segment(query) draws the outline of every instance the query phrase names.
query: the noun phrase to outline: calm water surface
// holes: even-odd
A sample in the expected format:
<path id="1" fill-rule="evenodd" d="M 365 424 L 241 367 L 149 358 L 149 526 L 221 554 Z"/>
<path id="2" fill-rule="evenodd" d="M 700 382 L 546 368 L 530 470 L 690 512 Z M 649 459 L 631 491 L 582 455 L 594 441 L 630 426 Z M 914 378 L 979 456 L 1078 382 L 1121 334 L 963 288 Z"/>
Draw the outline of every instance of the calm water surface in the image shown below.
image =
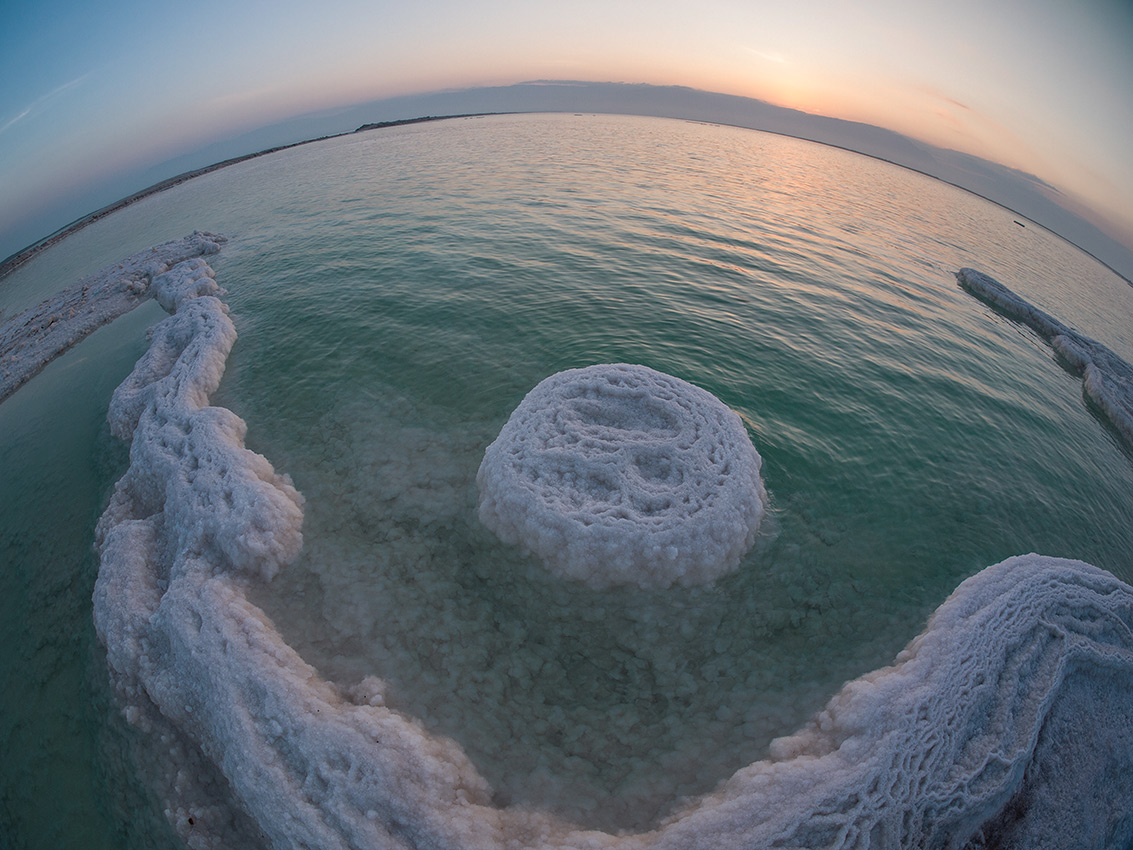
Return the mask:
<path id="1" fill-rule="evenodd" d="M 382 130 L 305 146 L 215 172 L 139 203 L 72 236 L 0 284 L 0 307 L 15 311 L 130 253 L 200 227 L 231 237 L 212 262 L 241 334 L 216 401 L 248 421 L 248 444 L 292 477 L 307 499 L 304 555 L 272 584 L 250 590 L 288 641 L 326 676 L 347 689 L 369 675 L 388 681 L 386 700 L 460 742 L 497 789 L 500 802 L 545 805 L 598 828 L 640 827 L 764 754 L 770 739 L 795 729 L 846 680 L 889 662 L 961 579 L 1009 555 L 1031 551 L 1084 559 L 1133 581 L 1133 463 L 1043 342 L 958 290 L 952 272 L 971 265 L 1133 360 L 1133 286 L 1039 226 L 1018 227 L 1011 212 L 923 176 L 836 149 L 734 128 L 611 116 L 517 116 L 458 120 Z M 103 425 L 108 397 L 146 347 L 144 329 L 163 315 L 152 303 L 86 340 L 0 407 L 0 743 L 0 847 L 105 847 L 169 845 L 157 804 L 130 777 L 131 739 L 116 716 L 90 619 L 93 526 L 127 455 Z M 641 363 L 707 388 L 740 414 L 763 458 L 772 519 L 741 569 L 708 589 L 594 592 L 554 580 L 478 526 L 474 477 L 482 453 L 525 392 L 562 368 L 618 361 Z"/>

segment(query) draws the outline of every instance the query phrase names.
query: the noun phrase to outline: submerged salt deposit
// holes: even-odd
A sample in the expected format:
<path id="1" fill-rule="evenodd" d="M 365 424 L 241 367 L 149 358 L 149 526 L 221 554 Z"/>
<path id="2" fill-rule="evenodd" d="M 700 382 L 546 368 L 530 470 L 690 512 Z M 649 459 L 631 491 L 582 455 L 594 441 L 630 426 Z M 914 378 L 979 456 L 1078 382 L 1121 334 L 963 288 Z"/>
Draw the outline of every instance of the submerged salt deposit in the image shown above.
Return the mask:
<path id="1" fill-rule="evenodd" d="M 761 459 L 738 416 L 711 394 L 680 379 L 639 365 L 607 364 L 563 371 L 543 381 L 525 397 L 485 453 L 478 475 L 481 520 L 505 541 L 536 553 L 552 572 L 598 587 L 622 584 L 663 587 L 704 583 L 734 569 L 756 539 L 765 497 L 760 473 Z"/>
<path id="2" fill-rule="evenodd" d="M 112 402 L 110 417 L 116 433 L 132 441 L 130 466 L 99 525 L 100 571 L 94 599 L 96 623 L 126 715 L 152 743 L 147 779 L 164 801 L 169 819 L 189 847 L 447 848 L 940 847 L 1111 847 L 1133 841 L 1133 730 L 1125 720 L 1133 691 L 1133 590 L 1110 574 L 1082 562 L 1031 555 L 1006 560 L 964 581 L 891 666 L 849 682 L 799 733 L 773 742 L 769 758 L 744 767 L 712 794 L 690 802 L 652 831 L 614 835 L 586 829 L 543 813 L 494 805 L 491 788 L 456 744 L 428 733 L 420 722 L 383 705 L 383 682 L 372 678 L 349 690 L 333 686 L 293 651 L 248 596 L 248 589 L 285 568 L 301 547 L 302 497 L 264 458 L 244 448 L 245 424 L 229 411 L 208 405 L 236 334 L 206 267 L 187 265 L 162 280 L 162 303 L 174 314 L 155 328 L 153 345 Z"/>
<path id="3" fill-rule="evenodd" d="M 1129 446 L 1133 448 L 1133 367 L 1104 345 L 1078 332 L 1031 304 L 992 277 L 970 268 L 963 268 L 956 274 L 960 284 L 978 298 L 998 308 L 1013 319 L 1035 330 L 1059 354 L 1075 373 L 1082 375 L 1084 392 L 1097 406 Z"/>

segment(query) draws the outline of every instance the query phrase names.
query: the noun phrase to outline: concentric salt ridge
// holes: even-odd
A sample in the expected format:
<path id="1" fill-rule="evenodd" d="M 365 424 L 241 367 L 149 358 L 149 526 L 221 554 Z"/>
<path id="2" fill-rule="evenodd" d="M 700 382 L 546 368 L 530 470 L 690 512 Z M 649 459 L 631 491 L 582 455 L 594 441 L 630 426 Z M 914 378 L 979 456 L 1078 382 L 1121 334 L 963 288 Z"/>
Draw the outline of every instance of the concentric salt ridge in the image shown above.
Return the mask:
<path id="1" fill-rule="evenodd" d="M 766 499 L 760 472 L 762 461 L 738 415 L 710 393 L 680 379 L 643 366 L 618 363 L 566 370 L 546 379 L 527 394 L 486 452 L 477 476 L 480 520 L 503 540 L 536 554 L 551 572 L 598 587 L 627 584 L 651 587 L 703 584 L 735 569 L 754 542 Z"/>

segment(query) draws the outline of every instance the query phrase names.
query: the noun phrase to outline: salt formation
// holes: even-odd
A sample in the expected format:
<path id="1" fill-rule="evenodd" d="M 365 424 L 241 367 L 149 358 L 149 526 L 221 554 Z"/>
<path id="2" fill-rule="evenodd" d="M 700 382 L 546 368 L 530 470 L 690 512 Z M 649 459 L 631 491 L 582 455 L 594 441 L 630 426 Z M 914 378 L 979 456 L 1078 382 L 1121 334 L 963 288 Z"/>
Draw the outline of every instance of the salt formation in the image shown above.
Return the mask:
<path id="1" fill-rule="evenodd" d="M 660 587 L 706 583 L 734 569 L 755 540 L 765 497 L 760 475 L 761 459 L 738 416 L 711 394 L 680 379 L 637 365 L 609 364 L 563 371 L 541 382 L 523 399 L 485 454 L 477 476 L 481 521 L 504 541 L 534 552 L 552 572 L 598 587 L 623 584 Z"/>
<path id="2" fill-rule="evenodd" d="M 211 233 L 196 231 L 189 236 L 150 248 L 80 279 L 76 284 L 34 307 L 19 313 L 0 325 L 0 402 L 38 373 L 53 359 L 101 327 L 138 306 L 148 298 L 151 279 L 186 259 L 216 253 L 226 238 Z"/>
<path id="3" fill-rule="evenodd" d="M 293 651 L 247 596 L 248 588 L 284 567 L 301 546 L 302 499 L 285 477 L 243 446 L 244 424 L 229 411 L 208 406 L 235 334 L 205 266 L 182 266 L 162 282 L 163 298 L 176 312 L 155 328 L 153 347 L 111 403 L 112 427 L 132 440 L 130 464 L 98 526 L 100 564 L 93 613 L 126 716 L 150 747 L 139 763 L 178 833 L 191 848 L 442 848 L 446 850 L 540 848 L 614 849 L 1008 847 L 1111 848 L 1133 843 L 1133 588 L 1088 563 L 1031 555 L 1011 558 L 965 580 L 891 666 L 850 682 L 797 734 L 773 742 L 769 758 L 750 765 L 649 832 L 612 835 L 583 829 L 540 812 L 492 805 L 492 790 L 457 746 L 383 704 L 384 682 L 369 677 L 347 692 L 335 689 Z"/>
<path id="4" fill-rule="evenodd" d="M 1085 395 L 1093 401 L 1122 437 L 1128 446 L 1133 447 L 1133 367 L 1102 344 L 1074 330 L 1028 302 L 994 279 L 972 268 L 963 268 L 957 274 L 958 282 L 972 294 L 1034 330 L 1060 354 L 1076 374 L 1082 375 Z"/>

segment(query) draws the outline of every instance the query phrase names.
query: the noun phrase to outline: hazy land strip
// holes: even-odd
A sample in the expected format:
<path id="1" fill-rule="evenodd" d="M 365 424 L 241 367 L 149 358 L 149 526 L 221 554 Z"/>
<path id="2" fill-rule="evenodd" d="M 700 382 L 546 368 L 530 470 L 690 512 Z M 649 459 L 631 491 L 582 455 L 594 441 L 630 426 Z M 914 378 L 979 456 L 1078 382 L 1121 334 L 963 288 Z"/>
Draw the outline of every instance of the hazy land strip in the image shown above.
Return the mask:
<path id="1" fill-rule="evenodd" d="M 370 130 L 404 125 L 460 118 L 479 117 L 488 113 L 421 117 L 365 124 L 354 130 L 277 146 L 254 152 L 188 171 L 159 182 L 88 214 L 67 225 L 61 229 L 17 252 L 0 262 L 0 279 L 63 239 L 108 215 L 118 211 L 136 202 L 197 177 L 249 160 L 288 149 Z"/>

